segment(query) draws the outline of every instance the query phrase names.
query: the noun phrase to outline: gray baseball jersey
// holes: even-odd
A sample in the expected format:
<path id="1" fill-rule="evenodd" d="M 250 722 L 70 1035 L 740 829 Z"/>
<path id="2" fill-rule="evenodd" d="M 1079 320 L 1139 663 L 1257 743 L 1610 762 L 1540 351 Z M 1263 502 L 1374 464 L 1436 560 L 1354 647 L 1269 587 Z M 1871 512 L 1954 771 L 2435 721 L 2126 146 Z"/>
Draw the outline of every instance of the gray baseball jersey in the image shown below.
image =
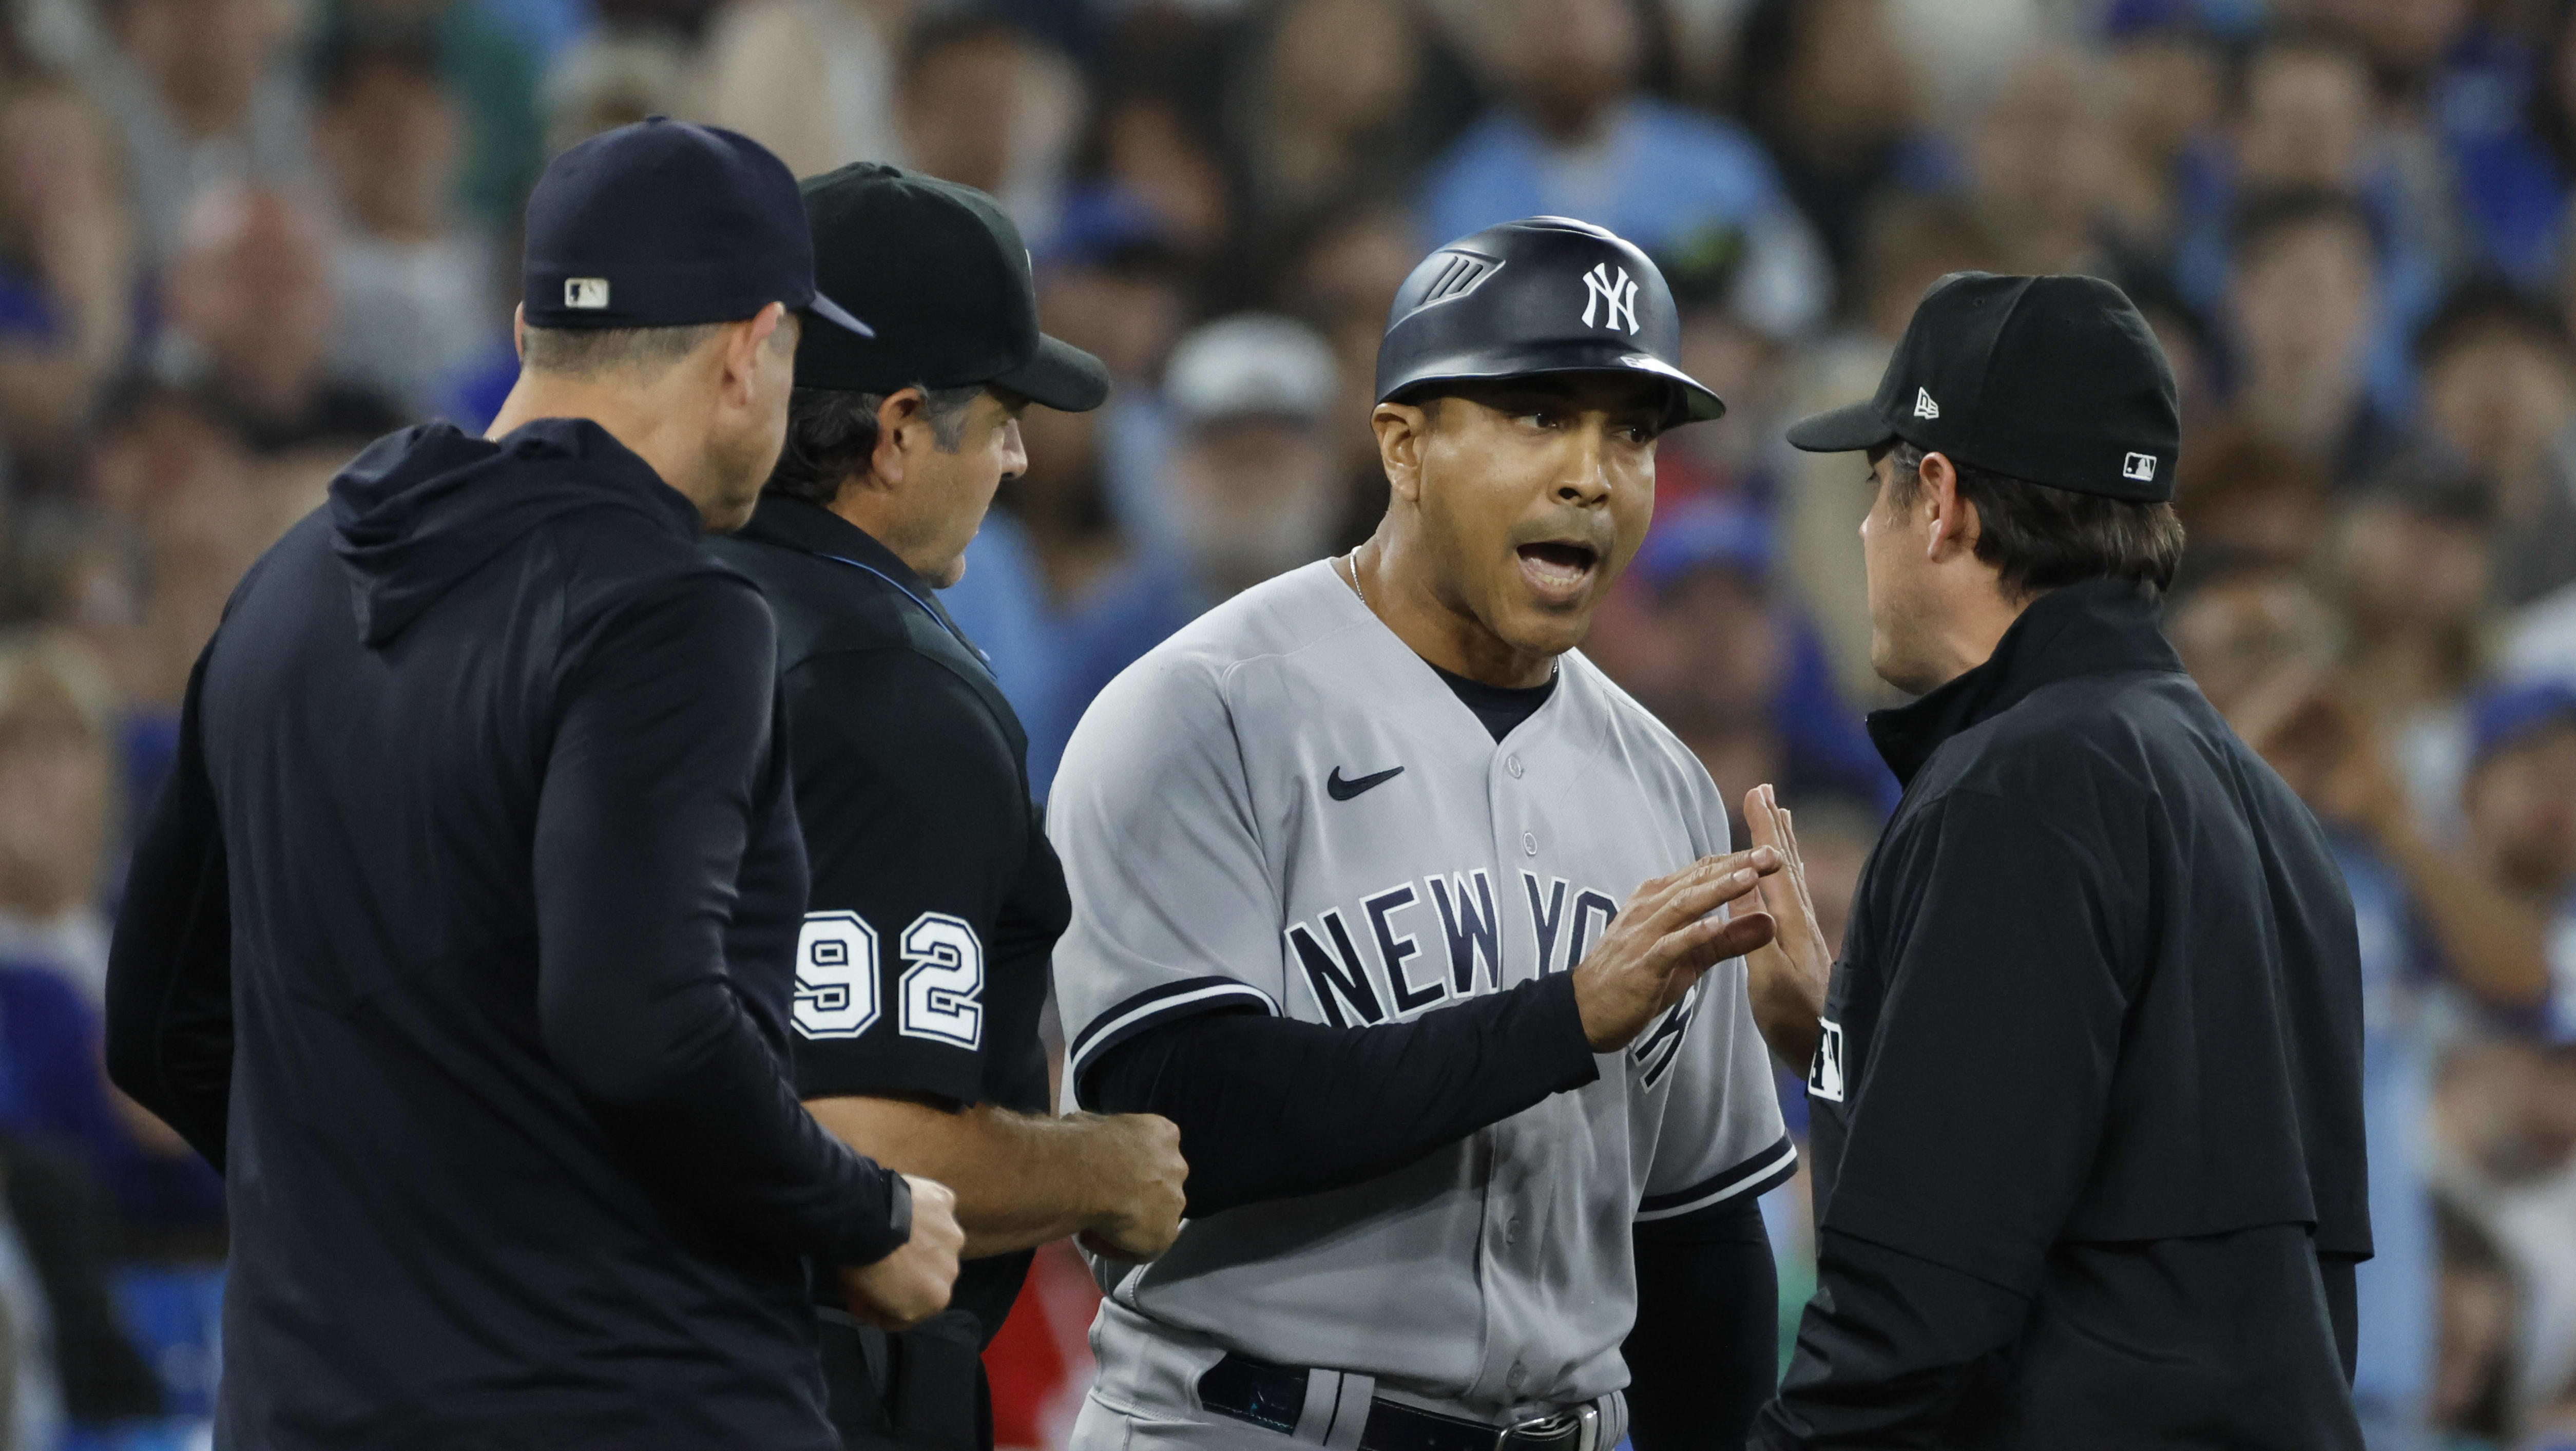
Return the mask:
<path id="1" fill-rule="evenodd" d="M 1402 1020 L 1578 963 L 1639 883 L 1728 846 L 1727 817 L 1713 782 L 1675 738 L 1577 653 L 1565 655 L 1552 697 L 1499 744 L 1439 678 L 1318 561 L 1221 605 L 1127 669 L 1096 700 L 1074 733 L 1053 787 L 1048 829 L 1066 865 L 1074 918 L 1053 959 L 1074 1082 L 1093 1059 L 1151 1024 L 1223 1006 L 1345 1026 Z M 1148 1267 L 1098 1263 L 1108 1295 L 1146 1326 L 1286 1365 L 1345 1369 L 1435 1401 L 1500 1410 L 1589 1400 L 1626 1384 L 1618 1349 L 1635 1316 L 1631 1225 L 1771 1188 L 1794 1167 L 1738 960 L 1721 965 L 1582 1090 L 1557 1094 L 1405 1169 L 1341 1190 L 1235 1209 L 1187 1224 L 1172 1250 Z"/>

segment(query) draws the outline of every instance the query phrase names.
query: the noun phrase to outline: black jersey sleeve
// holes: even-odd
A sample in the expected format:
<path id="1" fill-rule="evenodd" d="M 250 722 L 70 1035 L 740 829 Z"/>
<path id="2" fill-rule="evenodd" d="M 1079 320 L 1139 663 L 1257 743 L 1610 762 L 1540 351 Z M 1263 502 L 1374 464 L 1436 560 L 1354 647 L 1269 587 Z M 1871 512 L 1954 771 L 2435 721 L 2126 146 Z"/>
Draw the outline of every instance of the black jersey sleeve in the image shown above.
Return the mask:
<path id="1" fill-rule="evenodd" d="M 797 812 L 806 836 L 813 885 L 798 954 L 796 1070 L 799 1092 L 807 1099 L 856 1095 L 923 1096 L 962 1105 L 982 1100 L 986 1052 L 995 1042 L 984 997 L 998 963 L 997 923 L 1029 852 L 1033 826 L 1011 745 L 980 696 L 941 662 L 909 649 L 890 647 L 819 655 L 793 668 L 785 682 Z"/>

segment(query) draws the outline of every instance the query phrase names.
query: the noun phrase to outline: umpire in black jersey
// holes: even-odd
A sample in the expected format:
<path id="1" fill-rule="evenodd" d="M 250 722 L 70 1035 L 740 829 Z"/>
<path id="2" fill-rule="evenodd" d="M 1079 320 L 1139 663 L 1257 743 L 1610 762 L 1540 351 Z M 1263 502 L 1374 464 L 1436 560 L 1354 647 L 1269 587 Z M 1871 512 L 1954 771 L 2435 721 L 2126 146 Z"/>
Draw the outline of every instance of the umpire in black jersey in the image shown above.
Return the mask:
<path id="1" fill-rule="evenodd" d="M 799 342 L 786 446 L 750 524 L 709 549 L 760 585 L 775 612 L 794 794 L 814 880 L 797 956 L 796 1073 L 799 1092 L 819 1122 L 862 1154 L 952 1186 L 969 1256 L 947 1315 L 890 1337 L 825 1306 L 824 1356 L 834 1418 L 848 1447 L 970 1448 L 992 1444 L 979 1355 L 1012 1306 L 1035 1244 L 1077 1233 L 1105 1252 L 1150 1259 L 1177 1235 L 1184 1173 L 1175 1126 L 1155 1115 L 1050 1115 L 1048 1062 L 1038 1034 L 1052 946 L 1069 921 L 1068 889 L 1028 792 L 1023 729 L 976 648 L 939 604 L 1002 479 L 1026 467 L 1017 418 L 1031 404 L 1079 412 L 1104 401 L 1108 376 L 1096 358 L 1039 333 L 1027 252 L 1010 221 L 983 192 L 885 166 L 860 163 L 803 183 L 823 290 L 869 321 L 870 335 L 813 328 Z"/>
<path id="2" fill-rule="evenodd" d="M 1820 1273 L 1780 1395 L 1758 1418 L 1754 1443 L 1765 1448 L 2359 1448 L 2350 1395 L 2355 1263 L 2369 1255 L 2360 1100 L 2360 991 L 2353 910 L 2317 822 L 2201 696 L 2158 631 L 2159 602 L 2182 548 L 2170 501 L 2180 432 L 2171 369 L 2140 316 L 2115 286 L 2091 278 L 1955 274 L 1926 295 L 1873 400 L 1800 422 L 1789 435 L 1800 449 L 1869 453 L 1877 495 L 1863 528 L 1877 673 L 1921 699 L 1871 717 L 1870 731 L 1906 793 L 1863 875 L 1809 1077 Z"/>

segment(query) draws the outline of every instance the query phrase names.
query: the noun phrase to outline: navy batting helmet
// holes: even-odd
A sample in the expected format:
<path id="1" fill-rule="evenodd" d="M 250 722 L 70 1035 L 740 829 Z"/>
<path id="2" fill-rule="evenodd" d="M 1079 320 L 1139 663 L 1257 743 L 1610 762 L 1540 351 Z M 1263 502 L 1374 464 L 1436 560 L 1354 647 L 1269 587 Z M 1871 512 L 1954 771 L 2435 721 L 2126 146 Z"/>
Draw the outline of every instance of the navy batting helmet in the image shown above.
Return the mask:
<path id="1" fill-rule="evenodd" d="M 1378 401 L 1395 400 L 1439 383 L 1573 372 L 1632 372 L 1656 378 L 1669 387 L 1665 427 L 1721 417 L 1724 401 L 1678 366 L 1681 321 L 1666 281 L 1645 252 L 1604 228 L 1567 218 L 1540 216 L 1499 224 L 1450 243 L 1421 262 L 1398 291 L 1376 364 Z"/>

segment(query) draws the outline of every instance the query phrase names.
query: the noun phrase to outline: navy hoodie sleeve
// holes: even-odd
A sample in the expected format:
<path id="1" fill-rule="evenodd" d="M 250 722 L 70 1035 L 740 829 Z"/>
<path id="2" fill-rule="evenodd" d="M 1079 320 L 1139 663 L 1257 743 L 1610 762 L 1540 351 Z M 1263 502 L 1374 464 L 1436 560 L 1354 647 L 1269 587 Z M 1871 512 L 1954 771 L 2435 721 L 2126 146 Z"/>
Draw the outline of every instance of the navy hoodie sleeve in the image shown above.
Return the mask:
<path id="1" fill-rule="evenodd" d="M 648 592 L 600 628 L 565 685 L 540 802 L 535 844 L 540 1026 L 546 1049 L 637 1166 L 710 1214 L 761 1240 L 853 1265 L 882 1258 L 908 1236 L 908 1196 L 896 1177 L 838 1143 L 809 1117 L 728 972 L 724 942 L 753 818 L 763 792 L 784 792 L 772 735 L 774 624 L 754 590 L 741 580 L 698 574 Z"/>
<path id="2" fill-rule="evenodd" d="M 182 709 L 177 755 L 133 851 L 111 949 L 106 1006 L 106 1049 L 110 1078 L 126 1093 L 169 1125 L 217 1170 L 223 1169 L 233 1053 L 229 879 L 220 825 L 203 751 L 200 700 L 208 646 L 191 672 Z"/>

